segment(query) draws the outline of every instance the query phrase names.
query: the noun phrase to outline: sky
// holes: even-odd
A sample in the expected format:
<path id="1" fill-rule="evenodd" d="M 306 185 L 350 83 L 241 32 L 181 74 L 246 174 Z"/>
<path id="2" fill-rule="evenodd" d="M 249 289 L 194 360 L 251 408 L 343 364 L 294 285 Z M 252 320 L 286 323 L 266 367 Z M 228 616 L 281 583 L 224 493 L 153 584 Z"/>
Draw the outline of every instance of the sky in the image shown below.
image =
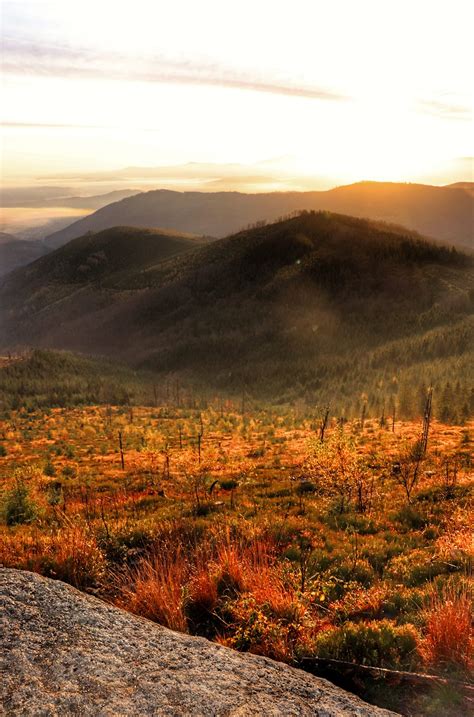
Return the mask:
<path id="1" fill-rule="evenodd" d="M 468 0 L 132 0 L 2 0 L 1 32 L 2 50 L 1 156 L 4 186 L 61 185 L 95 193 L 121 187 L 159 186 L 262 189 L 322 189 L 365 179 L 443 184 L 463 180 L 472 181 L 474 57 L 474 1 Z"/>

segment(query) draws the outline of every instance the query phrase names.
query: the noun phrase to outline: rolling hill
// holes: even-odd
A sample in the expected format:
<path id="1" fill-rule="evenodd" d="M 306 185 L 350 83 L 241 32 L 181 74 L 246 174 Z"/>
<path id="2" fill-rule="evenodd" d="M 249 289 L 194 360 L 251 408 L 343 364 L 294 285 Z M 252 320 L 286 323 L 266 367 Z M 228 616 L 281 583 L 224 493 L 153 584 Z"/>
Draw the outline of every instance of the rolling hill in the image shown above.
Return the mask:
<path id="1" fill-rule="evenodd" d="M 317 211 L 261 227 L 197 247 L 194 239 L 163 237 L 159 240 L 171 248 L 158 252 L 155 233 L 121 229 L 80 238 L 9 276 L 0 292 L 1 326 L 4 345 L 36 345 L 119 357 L 132 364 L 165 373 L 177 372 L 214 386 L 236 389 L 246 386 L 257 392 L 283 396 L 288 389 L 319 394 L 337 385 L 339 393 L 355 391 L 376 376 L 394 376 L 399 369 L 433 372 L 457 371 L 468 362 L 473 325 L 473 259 L 464 254 L 367 220 Z"/>
<path id="2" fill-rule="evenodd" d="M 363 182 L 322 192 L 279 192 L 264 194 L 246 194 L 235 192 L 181 192 L 158 190 L 142 193 L 108 205 L 88 216 L 48 236 L 45 243 L 55 248 L 89 231 L 98 231 L 122 224 L 143 227 L 159 227 L 219 237 L 238 231 L 251 224 L 265 220 L 272 221 L 291 212 L 303 210 L 325 210 L 394 223 L 407 227 L 424 235 L 468 249 L 474 247 L 473 229 L 474 199 L 464 188 L 440 187 L 412 184 Z"/>
<path id="3" fill-rule="evenodd" d="M 460 189 L 471 195 L 474 195 L 474 182 L 464 182 L 460 181 L 462 182 L 451 183 L 453 184 L 448 185 L 447 184 L 448 188 L 456 189 Z"/>

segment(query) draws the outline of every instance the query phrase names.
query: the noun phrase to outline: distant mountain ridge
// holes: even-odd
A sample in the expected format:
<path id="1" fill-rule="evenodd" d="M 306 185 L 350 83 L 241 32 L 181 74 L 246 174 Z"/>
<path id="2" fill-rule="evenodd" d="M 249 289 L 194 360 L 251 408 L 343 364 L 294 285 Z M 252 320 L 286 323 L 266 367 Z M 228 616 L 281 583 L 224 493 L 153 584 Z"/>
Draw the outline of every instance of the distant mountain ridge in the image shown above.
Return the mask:
<path id="1" fill-rule="evenodd" d="M 322 192 L 282 192 L 251 194 L 232 192 L 178 192 L 167 190 L 155 190 L 142 193 L 108 205 L 94 213 L 46 237 L 46 245 L 57 247 L 89 231 L 95 232 L 118 225 L 146 227 L 158 227 L 218 237 L 224 237 L 259 221 L 273 221 L 286 214 L 302 210 L 325 210 L 402 225 L 430 237 L 467 249 L 474 248 L 474 198 L 462 188 L 438 187 L 426 185 L 368 182 L 363 182 Z"/>
<path id="2" fill-rule="evenodd" d="M 51 190 L 51 196 L 48 195 L 47 188 L 44 188 L 42 192 L 35 192 L 33 188 L 7 188 L 2 190 L 0 197 L 0 203 L 2 207 L 14 208 L 15 207 L 36 208 L 59 207 L 67 207 L 96 210 L 108 204 L 137 194 L 141 190 L 131 189 L 116 190 L 97 195 L 77 196 L 69 194 L 59 194 L 58 191 Z"/>

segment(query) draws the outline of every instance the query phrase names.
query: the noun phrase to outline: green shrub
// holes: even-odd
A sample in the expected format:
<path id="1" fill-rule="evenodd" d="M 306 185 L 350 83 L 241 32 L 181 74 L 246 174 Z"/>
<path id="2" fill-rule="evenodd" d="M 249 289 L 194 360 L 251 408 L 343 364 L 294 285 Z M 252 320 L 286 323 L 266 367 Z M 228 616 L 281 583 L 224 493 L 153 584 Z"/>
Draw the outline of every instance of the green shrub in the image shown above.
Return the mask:
<path id="1" fill-rule="evenodd" d="M 51 477 L 55 476 L 56 474 L 56 470 L 54 466 L 50 460 L 49 459 L 45 466 L 43 471 L 46 476 Z"/>
<path id="2" fill-rule="evenodd" d="M 368 561 L 364 559 L 359 559 L 355 562 L 349 559 L 346 559 L 339 562 L 334 562 L 331 566 L 331 573 L 344 583 L 353 582 L 357 582 L 365 587 L 369 587 L 373 584 L 375 577 L 374 570 Z"/>
<path id="3" fill-rule="evenodd" d="M 437 576 L 454 572 L 461 569 L 461 565 L 452 560 L 448 563 L 435 558 L 429 553 L 422 550 L 411 550 L 411 551 L 393 558 L 388 565 L 384 575 L 393 580 L 398 584 L 403 584 L 409 587 L 414 587 L 419 586 L 433 579 Z"/>
<path id="4" fill-rule="evenodd" d="M 342 626 L 320 633 L 316 640 L 315 647 L 316 654 L 323 658 L 335 659 L 367 665 L 396 669 L 414 669 L 420 660 L 417 648 L 417 633 L 414 627 L 409 625 L 397 626 L 387 620 L 380 621 L 362 624 L 349 622 Z"/>
<path id="5" fill-rule="evenodd" d="M 230 479 L 228 480 L 224 480 L 220 481 L 220 485 L 223 490 L 230 491 L 236 489 L 239 485 L 238 481 Z"/>
<path id="6" fill-rule="evenodd" d="M 4 457 L 8 454 L 7 453 L 6 449 L 4 445 L 0 443 L 0 457 Z"/>
<path id="7" fill-rule="evenodd" d="M 28 490 L 24 483 L 18 482 L 14 488 L 6 495 L 4 510 L 6 524 L 10 526 L 32 522 L 35 518 L 37 514 L 37 508 L 34 502 L 30 499 Z"/>
<path id="8" fill-rule="evenodd" d="M 418 511 L 411 506 L 404 506 L 394 517 L 403 527 L 413 530 L 418 530 L 422 529 L 426 526 L 427 522 L 426 518 Z"/>

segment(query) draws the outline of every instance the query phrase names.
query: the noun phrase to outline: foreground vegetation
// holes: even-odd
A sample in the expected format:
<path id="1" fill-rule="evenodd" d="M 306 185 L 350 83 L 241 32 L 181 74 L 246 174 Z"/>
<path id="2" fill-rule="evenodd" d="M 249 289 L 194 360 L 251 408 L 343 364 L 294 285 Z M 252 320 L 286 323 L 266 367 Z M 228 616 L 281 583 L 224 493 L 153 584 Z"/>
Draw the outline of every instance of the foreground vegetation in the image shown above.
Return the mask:
<path id="1" fill-rule="evenodd" d="M 229 646 L 295 664 L 316 657 L 449 677 L 442 693 L 424 695 L 380 689 L 370 698 L 412 714 L 457 714 L 463 707 L 464 691 L 455 685 L 469 681 L 473 665 L 472 604 L 472 421 L 456 427 L 435 421 L 430 427 L 427 446 L 420 442 L 421 422 L 380 419 L 345 421 L 301 408 L 260 409 L 218 400 L 192 408 L 170 403 L 158 407 L 100 406 L 7 410 L 0 425 L 0 457 L 3 513 L 0 560 L 3 565 L 33 570 L 64 581 L 171 628 L 203 636 Z"/>

